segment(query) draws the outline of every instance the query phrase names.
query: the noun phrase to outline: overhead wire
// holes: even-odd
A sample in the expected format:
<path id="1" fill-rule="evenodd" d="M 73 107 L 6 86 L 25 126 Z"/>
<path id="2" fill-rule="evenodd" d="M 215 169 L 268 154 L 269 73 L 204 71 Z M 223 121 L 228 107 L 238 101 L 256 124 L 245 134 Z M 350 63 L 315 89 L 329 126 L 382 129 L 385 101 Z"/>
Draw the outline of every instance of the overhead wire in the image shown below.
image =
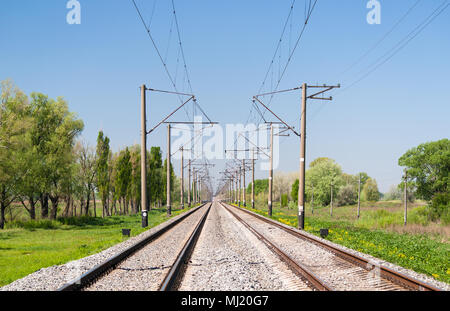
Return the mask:
<path id="1" fill-rule="evenodd" d="M 411 31 L 391 48 L 374 62 L 373 62 L 363 70 L 358 73 L 366 72 L 363 75 L 353 82 L 340 90 L 336 90 L 332 95 L 335 96 L 340 94 L 355 86 L 357 84 L 368 77 L 391 59 L 410 43 L 415 38 L 435 19 L 447 9 L 449 0 L 445 0 L 429 15 Z M 411 12 L 417 5 L 420 0 L 414 3 L 408 10 L 394 25 L 374 46 L 378 46 Z M 322 105 L 311 118 L 312 120 L 324 109 L 325 105 Z M 362 57 L 369 55 L 366 52 Z"/>
<path id="2" fill-rule="evenodd" d="M 450 5 L 449 0 L 445 0 L 429 15 L 419 24 L 410 32 L 393 47 L 375 61 L 364 70 L 360 71 L 360 73 L 368 69 L 366 73 L 358 79 L 337 93 L 339 94 L 347 90 L 366 78 L 391 59 L 397 54 L 404 48 L 425 29 L 432 22 L 447 9 L 448 6 Z"/>

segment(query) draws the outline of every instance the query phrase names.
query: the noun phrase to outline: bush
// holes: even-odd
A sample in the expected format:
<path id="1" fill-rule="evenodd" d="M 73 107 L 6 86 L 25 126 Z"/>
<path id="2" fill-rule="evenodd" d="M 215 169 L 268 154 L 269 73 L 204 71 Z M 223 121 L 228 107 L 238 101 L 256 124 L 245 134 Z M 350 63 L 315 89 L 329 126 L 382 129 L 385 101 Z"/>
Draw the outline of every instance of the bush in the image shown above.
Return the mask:
<path id="1" fill-rule="evenodd" d="M 437 193 L 433 198 L 431 202 L 428 207 L 428 215 L 429 217 L 432 221 L 441 220 L 445 223 L 448 223 L 450 219 L 450 194 L 448 193 Z"/>
<path id="2" fill-rule="evenodd" d="M 368 179 L 362 190 L 362 194 L 363 198 L 367 201 L 377 201 L 380 199 L 380 195 L 376 181 L 373 179 Z"/>
<path id="3" fill-rule="evenodd" d="M 402 200 L 402 193 L 401 189 L 397 186 L 391 186 L 388 192 L 385 194 L 384 199 L 384 200 L 388 201 L 395 200 Z"/>
<path id="4" fill-rule="evenodd" d="M 30 230 L 37 229 L 57 229 L 59 226 L 57 222 L 49 220 L 37 220 L 23 221 L 17 220 L 7 224 L 7 228 L 21 228 Z"/>
<path id="5" fill-rule="evenodd" d="M 284 207 L 288 206 L 288 195 L 286 194 L 282 194 L 281 197 L 281 203 L 282 207 Z"/>
<path id="6" fill-rule="evenodd" d="M 297 208 L 297 203 L 294 201 L 290 201 L 288 204 L 288 208 L 290 209 L 294 209 Z"/>
<path id="7" fill-rule="evenodd" d="M 342 206 L 355 204 L 357 201 L 357 194 L 353 186 L 349 184 L 340 189 L 340 190 L 337 197 L 337 202 L 338 206 Z"/>

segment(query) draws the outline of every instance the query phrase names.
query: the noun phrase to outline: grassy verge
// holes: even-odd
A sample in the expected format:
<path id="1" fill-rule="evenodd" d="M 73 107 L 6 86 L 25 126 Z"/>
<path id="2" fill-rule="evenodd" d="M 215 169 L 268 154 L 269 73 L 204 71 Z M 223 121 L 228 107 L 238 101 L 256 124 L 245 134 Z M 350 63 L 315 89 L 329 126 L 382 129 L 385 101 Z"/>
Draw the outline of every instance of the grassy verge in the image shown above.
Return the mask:
<path id="1" fill-rule="evenodd" d="M 113 216 L 106 218 L 83 217 L 60 219 L 56 221 L 43 220 L 35 221 L 16 221 L 8 224 L 5 230 L 0 231 L 0 286 L 6 285 L 31 273 L 43 268 L 55 265 L 59 265 L 97 253 L 125 240 L 122 236 L 121 228 L 131 228 L 131 236 L 135 236 L 148 229 L 141 228 L 141 215 L 132 216 Z M 153 209 L 149 213 L 149 229 L 169 219 L 165 209 Z M 173 210 L 172 217 L 188 210 Z"/>
<path id="2" fill-rule="evenodd" d="M 330 217 L 328 208 L 320 208 L 315 210 L 314 215 L 309 212 L 305 220 L 305 231 L 318 236 L 320 228 L 329 228 L 329 233 L 327 240 L 370 255 L 412 270 L 431 276 L 440 281 L 450 283 L 450 244 L 428 232 L 416 233 L 401 233 L 390 230 L 392 223 L 382 220 L 383 216 L 395 223 L 397 218 L 389 214 L 398 213 L 397 209 L 382 212 L 376 211 L 366 212 L 365 219 L 355 220 L 355 216 L 345 217 L 348 212 L 344 209 L 338 208 L 333 212 L 334 216 Z M 275 207 L 271 218 L 296 228 L 298 223 L 296 209 L 277 208 Z M 259 214 L 267 217 L 267 209 L 257 205 L 256 209 L 246 208 Z M 334 213 L 340 209 L 338 216 Z"/>

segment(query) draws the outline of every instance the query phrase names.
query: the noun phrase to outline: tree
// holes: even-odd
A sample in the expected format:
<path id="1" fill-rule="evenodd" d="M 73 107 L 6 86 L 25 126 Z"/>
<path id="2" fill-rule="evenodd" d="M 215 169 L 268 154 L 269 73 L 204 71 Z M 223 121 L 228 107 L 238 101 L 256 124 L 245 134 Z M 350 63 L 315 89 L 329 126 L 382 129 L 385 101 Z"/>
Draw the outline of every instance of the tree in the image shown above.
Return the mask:
<path id="1" fill-rule="evenodd" d="M 425 143 L 409 150 L 405 154 L 401 156 L 398 162 L 400 166 L 407 167 L 408 187 L 412 187 L 416 188 L 415 195 L 419 198 L 429 201 L 428 208 L 428 215 L 430 219 L 435 220 L 442 218 L 445 220 L 449 218 L 450 202 L 450 194 L 448 186 L 450 181 L 449 173 L 450 169 L 450 139 L 443 139 L 438 141 Z"/>
<path id="2" fill-rule="evenodd" d="M 284 207 L 288 206 L 288 194 L 285 193 L 281 195 L 281 207 Z"/>
<path id="3" fill-rule="evenodd" d="M 384 199 L 384 200 L 388 201 L 393 200 L 402 200 L 402 192 L 399 184 L 398 186 L 392 185 L 389 189 L 389 191 L 385 194 Z"/>
<path id="4" fill-rule="evenodd" d="M 256 179 L 254 188 L 255 196 L 261 194 L 259 193 L 263 193 L 268 192 L 268 187 L 269 189 L 268 183 L 268 179 Z M 252 186 L 250 185 L 253 183 L 249 183 L 248 187 L 247 188 L 247 193 L 251 193 Z"/>
<path id="5" fill-rule="evenodd" d="M 354 186 L 351 184 L 347 184 L 341 188 L 337 195 L 337 202 L 338 206 L 343 206 L 355 204 L 357 201 L 357 193 L 355 190 Z"/>
<path id="6" fill-rule="evenodd" d="M 156 204 L 156 202 L 161 203 L 165 196 L 164 191 L 165 187 L 163 181 L 163 168 L 161 148 L 159 147 L 151 147 L 150 154 L 148 154 L 148 161 L 147 174 L 148 172 L 147 181 L 147 197 L 148 195 L 147 201 L 150 207 L 150 203 Z"/>
<path id="7" fill-rule="evenodd" d="M 163 197 L 167 205 L 167 159 L 165 159 L 162 171 L 163 172 L 162 176 L 163 186 Z M 170 164 L 170 187 L 171 199 L 173 196 L 174 189 L 175 183 L 175 176 L 172 164 Z"/>
<path id="8" fill-rule="evenodd" d="M 86 198 L 86 203 L 84 207 L 84 214 L 86 217 L 89 213 L 89 209 L 91 196 L 94 191 L 94 185 L 96 177 L 97 171 L 97 164 L 96 155 L 92 148 L 88 144 L 84 142 L 79 142 L 75 147 L 75 151 L 77 155 L 79 165 L 80 173 L 80 181 L 83 189 L 83 193 Z"/>
<path id="9" fill-rule="evenodd" d="M 123 211 L 125 214 L 128 213 L 128 206 L 129 192 L 131 181 L 132 168 L 131 161 L 131 156 L 128 147 L 124 150 L 126 151 L 121 151 L 116 166 L 117 173 L 115 183 L 116 191 L 118 198 L 122 200 L 123 206 Z"/>
<path id="10" fill-rule="evenodd" d="M 342 173 L 341 167 L 333 160 L 329 158 L 321 157 L 311 162 L 310 167 L 306 172 L 305 181 L 305 201 L 310 201 L 314 190 L 314 200 L 315 204 L 325 206 L 331 203 L 331 185 L 333 185 L 333 193 L 338 193 L 345 182 Z M 291 195 L 296 204 L 298 201 L 299 180 L 296 179 L 291 188 Z"/>
<path id="11" fill-rule="evenodd" d="M 331 203 L 331 194 L 330 190 L 333 186 L 333 193 L 337 194 L 344 183 L 342 176 L 342 169 L 334 160 L 327 158 L 319 158 L 311 163 L 310 167 L 307 171 L 305 176 L 306 182 L 305 193 L 306 191 L 306 200 L 309 201 L 312 194 L 312 189 L 314 186 L 314 200 L 319 205 L 325 206 Z"/>
<path id="12" fill-rule="evenodd" d="M 449 191 L 448 187 L 450 179 L 448 172 L 450 171 L 450 139 L 443 139 L 438 141 L 425 143 L 409 150 L 399 158 L 398 163 L 399 165 L 407 168 L 407 173 L 409 180 L 417 187 L 416 196 L 428 201 L 432 200 L 435 195 L 439 193 L 448 193 Z"/>
<path id="13" fill-rule="evenodd" d="M 130 152 L 131 156 L 132 172 L 130 190 L 131 201 L 134 213 L 138 213 L 140 205 L 141 197 L 141 163 L 140 146 L 136 145 L 132 147 Z"/>
<path id="14" fill-rule="evenodd" d="M 379 201 L 380 197 L 380 192 L 379 194 L 377 183 L 375 179 L 373 179 L 369 178 L 366 182 L 362 190 L 362 198 L 366 201 Z"/>
<path id="15" fill-rule="evenodd" d="M 24 93 L 17 88 L 9 81 L 5 81 L 1 83 L 0 109 L 0 229 L 4 229 L 5 219 L 5 211 L 17 196 L 17 185 L 26 171 L 21 170 L 20 162 L 16 161 L 26 147 L 26 142 L 24 136 L 29 127 L 29 120 L 27 110 L 28 101 Z"/>
<path id="16" fill-rule="evenodd" d="M 100 195 L 102 202 L 102 217 L 108 216 L 109 214 L 107 203 L 109 195 L 110 189 L 110 169 L 109 165 L 110 155 L 110 150 L 109 143 L 110 141 L 108 137 L 104 135 L 103 131 L 100 131 L 98 135 L 97 141 L 96 156 L 96 185 Z"/>
<path id="17" fill-rule="evenodd" d="M 291 196 L 294 202 L 297 203 L 298 203 L 298 195 L 299 183 L 299 179 L 296 179 L 292 185 L 291 188 Z"/>
<path id="18" fill-rule="evenodd" d="M 60 96 L 56 100 L 50 99 L 45 95 L 38 93 L 31 93 L 31 107 L 32 125 L 30 130 L 32 145 L 35 149 L 41 162 L 39 169 L 37 183 L 39 184 L 41 195 L 42 216 L 47 218 L 48 212 L 48 198 L 52 203 L 50 218 L 56 219 L 58 203 L 65 184 L 70 177 L 70 165 L 74 160 L 73 150 L 75 138 L 84 129 L 84 123 L 68 110 L 67 104 Z"/>

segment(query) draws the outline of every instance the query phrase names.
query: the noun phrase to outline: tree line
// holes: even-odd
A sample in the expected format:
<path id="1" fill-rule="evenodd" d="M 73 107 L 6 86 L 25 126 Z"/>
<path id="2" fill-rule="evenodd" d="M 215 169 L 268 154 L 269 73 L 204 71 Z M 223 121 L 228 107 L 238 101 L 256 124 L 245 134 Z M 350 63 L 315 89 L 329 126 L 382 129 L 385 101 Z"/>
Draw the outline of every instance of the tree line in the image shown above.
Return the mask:
<path id="1" fill-rule="evenodd" d="M 40 218 L 56 219 L 57 217 L 88 216 L 97 216 L 96 207 L 96 195 L 101 201 L 103 216 L 139 213 L 141 209 L 140 202 L 140 145 L 135 145 L 113 153 L 110 148 L 110 140 L 101 130 L 98 135 L 96 147 L 91 147 L 79 137 L 84 128 L 84 122 L 74 113 L 69 111 L 67 103 L 61 96 L 54 100 L 41 93 L 31 93 L 30 98 L 8 80 L 1 82 L 0 113 L 0 228 L 3 229 L 5 224 L 5 211 L 14 203 L 19 203 L 26 211 L 32 221 L 37 218 L 36 211 L 40 208 Z M 147 153 L 147 164 L 148 210 L 153 206 L 162 206 L 166 198 L 166 173 L 167 163 L 162 161 L 161 147 L 153 147 Z M 180 200 L 180 195 L 175 189 L 180 186 L 171 166 L 173 201 Z"/>
<path id="2" fill-rule="evenodd" d="M 359 176 L 361 176 L 361 201 L 378 201 L 381 197 L 376 180 L 370 177 L 364 172 L 357 175 L 346 174 L 342 170 L 341 166 L 332 159 L 324 157 L 320 157 L 311 162 L 305 176 L 305 197 L 306 201 L 310 201 L 314 196 L 314 204 L 318 206 L 326 206 L 330 204 L 332 192 L 334 204 L 339 206 L 355 204 L 358 198 L 359 182 Z M 287 174 L 276 174 L 274 177 L 273 189 L 274 201 L 280 201 L 281 206 L 288 206 L 289 201 L 297 202 L 299 182 L 297 177 L 299 173 L 295 172 Z M 268 192 L 268 179 L 255 180 L 255 195 Z M 247 188 L 247 193 L 251 193 L 251 182 Z"/>
<path id="3" fill-rule="evenodd" d="M 306 201 L 310 201 L 314 195 L 314 205 L 321 206 L 328 206 L 331 201 L 331 193 L 334 193 L 334 204 L 338 206 L 351 205 L 357 203 L 359 190 L 361 186 L 361 201 L 396 200 L 404 200 L 405 184 L 407 188 L 407 200 L 412 203 L 416 199 L 421 199 L 427 202 L 427 215 L 430 220 L 450 223 L 450 194 L 449 189 L 450 179 L 449 175 L 450 167 L 450 140 L 446 138 L 441 140 L 424 143 L 410 149 L 398 159 L 398 165 L 406 169 L 406 179 L 400 180 L 399 184 L 392 186 L 387 193 L 383 194 L 379 192 L 376 180 L 372 178 L 363 172 L 355 175 L 343 173 L 341 166 L 332 159 L 323 157 L 318 158 L 311 162 L 305 176 L 305 189 Z M 298 195 L 298 172 L 287 174 L 279 174 L 274 176 L 274 201 L 280 200 L 281 206 L 288 206 L 288 199 L 297 203 Z M 267 197 L 268 189 L 268 179 L 255 180 L 255 195 Z M 251 195 L 251 182 L 247 188 L 247 193 Z"/>

